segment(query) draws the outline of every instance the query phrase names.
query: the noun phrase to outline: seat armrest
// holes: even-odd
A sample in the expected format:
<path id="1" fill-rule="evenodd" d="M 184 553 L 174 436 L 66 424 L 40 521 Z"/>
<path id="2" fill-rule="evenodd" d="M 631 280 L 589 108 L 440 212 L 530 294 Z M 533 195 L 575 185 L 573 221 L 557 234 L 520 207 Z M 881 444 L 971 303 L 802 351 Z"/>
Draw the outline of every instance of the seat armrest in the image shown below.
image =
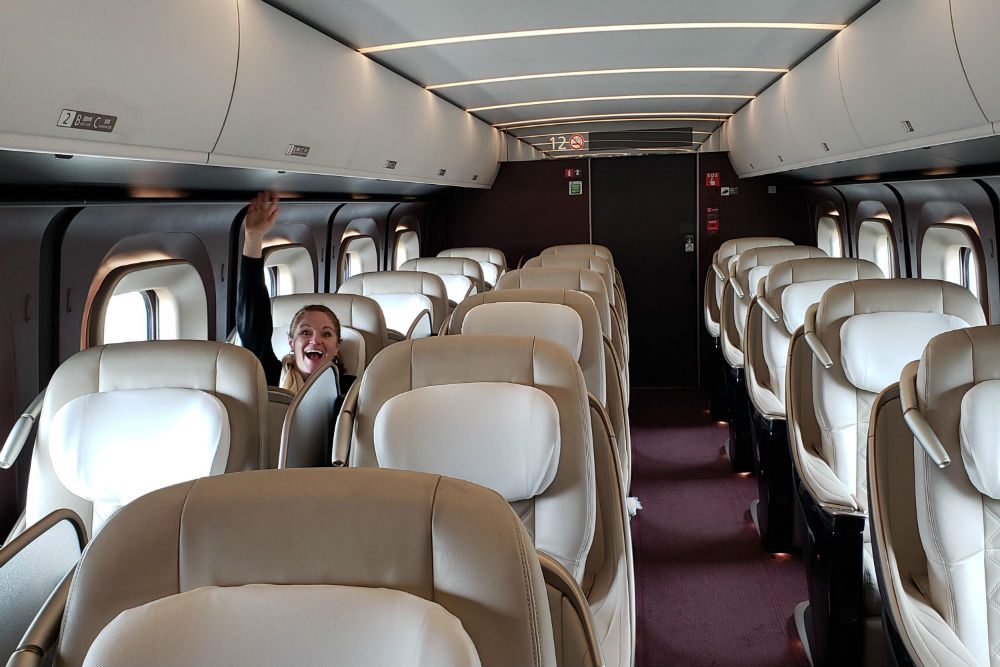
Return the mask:
<path id="1" fill-rule="evenodd" d="M 32 401 L 15 423 L 10 432 L 0 452 L 0 468 L 9 469 L 14 465 L 20 453 L 34 431 L 34 427 L 39 417 L 45 392 L 43 389 Z"/>
<path id="2" fill-rule="evenodd" d="M 357 378 L 348 391 L 346 395 L 336 422 L 333 438 L 331 464 L 335 467 L 341 467 L 346 466 L 349 460 L 353 434 L 355 415 L 362 378 Z"/>

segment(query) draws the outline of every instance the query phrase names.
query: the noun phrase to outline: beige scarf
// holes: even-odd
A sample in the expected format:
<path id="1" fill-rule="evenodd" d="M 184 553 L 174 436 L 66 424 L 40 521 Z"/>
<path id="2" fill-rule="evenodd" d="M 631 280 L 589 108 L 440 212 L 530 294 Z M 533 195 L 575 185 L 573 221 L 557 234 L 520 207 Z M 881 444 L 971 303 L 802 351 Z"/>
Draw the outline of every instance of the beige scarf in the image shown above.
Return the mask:
<path id="1" fill-rule="evenodd" d="M 296 366 L 294 354 L 288 353 L 282 359 L 282 371 L 280 381 L 280 388 L 290 391 L 294 394 L 297 394 L 305 384 L 306 380 Z"/>

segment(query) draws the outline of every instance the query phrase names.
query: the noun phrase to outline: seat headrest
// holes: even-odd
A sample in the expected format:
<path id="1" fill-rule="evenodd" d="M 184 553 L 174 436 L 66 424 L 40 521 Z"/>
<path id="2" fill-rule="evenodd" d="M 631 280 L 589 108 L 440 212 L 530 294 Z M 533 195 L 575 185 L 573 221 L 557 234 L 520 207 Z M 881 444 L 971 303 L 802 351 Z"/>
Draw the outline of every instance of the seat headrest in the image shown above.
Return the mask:
<path id="1" fill-rule="evenodd" d="M 499 382 L 482 382 L 422 387 L 395 396 L 382 405 L 375 419 L 374 442 L 380 467 L 436 473 L 468 481 L 495 490 L 511 502 L 533 498 L 549 487 L 558 469 L 560 449 L 559 412 L 552 399 L 538 388 Z"/>
<path id="2" fill-rule="evenodd" d="M 526 302 L 496 302 L 475 306 L 466 314 L 461 330 L 463 334 L 483 334 L 521 336 L 535 336 L 556 342 L 566 348 L 575 359 L 579 361 L 584 337 L 583 322 L 579 314 L 572 308 L 563 304 Z"/>
<path id="3" fill-rule="evenodd" d="M 607 284 L 601 275 L 588 269 L 567 267 L 534 267 L 507 272 L 498 279 L 495 290 L 534 288 L 551 288 L 577 290 L 586 294 L 594 301 L 601 319 L 602 331 L 609 336 L 611 331 L 611 307 L 607 289 Z"/>
<path id="4" fill-rule="evenodd" d="M 962 459 L 970 480 L 980 493 L 994 499 L 1000 499 L 1000 447 L 998 447 L 997 435 L 1000 431 L 1000 380 L 988 380 L 975 385 L 963 397 L 961 403 L 960 436 Z"/>
<path id="5" fill-rule="evenodd" d="M 829 280 L 817 280 L 795 283 L 787 286 L 780 294 L 780 314 L 787 332 L 792 333 L 803 325 L 807 309 L 821 300 L 823 294 L 831 287 L 846 281 L 833 279 Z"/>
<path id="6" fill-rule="evenodd" d="M 969 326 L 968 322 L 953 315 L 938 313 L 908 312 L 880 312 L 856 315 L 848 318 L 841 327 L 841 360 L 847 380 L 856 387 L 868 392 L 877 393 L 898 380 L 904 366 L 919 358 L 928 341 L 936 335 Z"/>
<path id="7" fill-rule="evenodd" d="M 109 667 L 131 667 L 135 665 L 192 665 L 213 663 L 281 667 L 291 664 L 358 665 L 443 665 L 448 666 L 481 665 L 476 649 L 460 621 L 438 604 L 395 590 L 327 585 L 254 585 L 235 587 L 204 587 L 164 598 L 124 611 L 102 630 L 87 653 L 87 664 Z"/>
<path id="8" fill-rule="evenodd" d="M 483 278 L 483 271 L 479 262 L 470 258 L 458 257 L 442 257 L 428 257 L 414 258 L 406 261 L 398 269 L 402 271 L 409 271 L 426 272 L 441 276 L 450 275 L 464 276 L 481 285 Z"/>
<path id="9" fill-rule="evenodd" d="M 545 248 L 540 254 L 545 255 L 571 254 L 594 255 L 603 258 L 613 265 L 613 256 L 610 250 L 606 246 L 597 244 L 562 244 Z"/>
<path id="10" fill-rule="evenodd" d="M 771 246 L 754 248 L 737 255 L 735 274 L 747 301 L 757 293 L 757 284 L 760 279 L 766 277 L 771 267 L 780 262 L 799 259 L 826 257 L 826 253 L 818 248 L 807 246 Z"/>
<path id="11" fill-rule="evenodd" d="M 338 294 L 356 294 L 372 297 L 385 294 L 423 294 L 441 299 L 445 299 L 447 295 L 444 284 L 439 276 L 432 273 L 417 271 L 386 271 L 362 273 L 351 277 L 338 288 Z"/>
<path id="12" fill-rule="evenodd" d="M 221 401 L 208 393 L 194 389 L 160 388 L 111 391 L 84 395 L 67 402 L 53 416 L 49 429 L 53 467 L 62 484 L 71 492 L 95 505 L 94 533 L 114 510 L 151 491 L 207 475 L 220 474 L 225 471 L 229 453 L 230 437 L 229 417 Z"/>
<path id="13" fill-rule="evenodd" d="M 824 292 L 835 284 L 862 279 L 877 279 L 885 277 L 878 266 L 866 260 L 839 258 L 816 257 L 807 259 L 794 259 L 777 263 L 771 268 L 763 285 L 763 295 L 783 320 L 788 331 L 793 332 L 803 324 L 805 312 L 812 303 L 818 303 Z"/>
<path id="14" fill-rule="evenodd" d="M 790 246 L 795 245 L 787 239 L 776 237 L 741 237 L 743 238 L 731 239 L 723 242 L 718 251 L 718 261 L 722 265 L 734 256 L 755 248 L 777 246 Z"/>
<path id="15" fill-rule="evenodd" d="M 81 664 L 96 635 L 123 611 L 203 587 L 238 587 L 254 584 L 315 587 L 336 586 L 391 589 L 437 603 L 463 625 L 484 665 L 555 664 L 546 592 L 531 540 L 508 504 L 494 492 L 463 481 L 434 475 L 390 470 L 301 468 L 229 474 L 188 482 L 146 495 L 121 509 L 90 544 L 81 560 L 67 604 L 57 651 L 60 663 Z M 287 639 L 284 635 L 273 639 L 280 645 Z M 338 638 L 349 638 L 341 626 Z"/>
<path id="16" fill-rule="evenodd" d="M 505 255 L 503 252 L 497 249 L 488 247 L 463 247 L 443 250 L 437 254 L 438 257 L 465 257 L 480 262 L 485 262 L 494 264 L 504 269 L 507 265 Z"/>

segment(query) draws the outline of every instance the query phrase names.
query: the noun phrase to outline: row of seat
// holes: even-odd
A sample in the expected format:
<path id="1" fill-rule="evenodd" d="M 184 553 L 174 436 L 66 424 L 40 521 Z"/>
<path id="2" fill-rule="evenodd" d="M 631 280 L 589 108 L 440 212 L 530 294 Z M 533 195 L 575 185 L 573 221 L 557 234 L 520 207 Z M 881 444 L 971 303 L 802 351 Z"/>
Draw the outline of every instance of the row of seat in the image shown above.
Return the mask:
<path id="1" fill-rule="evenodd" d="M 718 253 L 719 264 L 706 283 L 706 296 L 721 291 L 718 322 L 719 346 L 726 370 L 731 429 L 729 452 L 735 466 L 758 473 L 759 500 L 750 508 L 765 546 L 779 552 L 796 547 L 793 518 L 798 505 L 805 523 L 801 541 L 809 575 L 810 600 L 796 608 L 796 623 L 814 665 L 882 665 L 885 661 L 882 622 L 883 607 L 867 521 L 869 420 L 876 397 L 899 378 L 907 364 L 920 357 L 926 343 L 940 333 L 985 324 L 982 306 L 964 287 L 938 280 L 885 279 L 876 265 L 861 260 L 824 258 L 818 249 L 793 246 L 783 239 L 757 238 L 726 242 Z M 714 314 L 710 303 L 705 318 Z"/>
<path id="2" fill-rule="evenodd" d="M 351 466 L 392 467 L 454 475 L 498 490 L 517 512 L 542 561 L 552 633 L 539 640 L 544 603 L 531 601 L 534 652 L 502 651 L 503 642 L 477 637 L 454 608 L 442 605 L 461 620 L 483 664 L 543 664 L 550 664 L 548 642 L 558 664 L 632 664 L 634 648 L 634 593 L 621 447 L 605 407 L 609 396 L 621 395 L 620 374 L 606 365 L 618 361 L 602 328 L 597 306 L 591 297 L 572 289 L 511 289 L 484 293 L 463 301 L 449 322 L 449 335 L 385 345 L 378 332 L 379 310 L 369 310 L 362 297 L 351 298 L 346 327 L 374 321 L 376 332 L 359 329 L 361 375 L 339 418 L 336 442 L 347 441 Z M 124 510 L 108 521 L 114 510 L 152 488 L 202 475 L 270 467 L 274 462 L 268 423 L 269 402 L 258 362 L 249 353 L 225 344 L 178 341 L 105 346 L 78 353 L 59 368 L 42 404 L 29 493 L 28 524 L 52 508 L 74 508 L 86 521 L 81 530 L 101 533 L 88 553 L 101 552 L 97 544 L 119 545 L 134 522 Z M 206 586 L 284 583 L 331 583 L 300 578 L 271 558 L 260 579 L 247 579 L 245 567 L 231 564 L 241 575 L 202 566 L 256 549 L 214 552 L 204 526 L 197 540 L 185 540 L 159 560 L 196 563 L 173 571 L 205 574 L 159 589 L 164 600 L 155 613 L 175 613 L 172 600 Z M 68 618 L 88 618 L 82 631 L 63 630 L 58 649 L 60 657 L 84 654 L 110 614 L 94 612 L 85 592 L 69 596 Z M 295 459 L 284 448 L 300 445 L 288 432 L 290 420 L 323 386 L 318 372 L 286 411 L 279 464 Z M 244 602 L 224 591 L 189 596 L 196 602 L 238 607 L 271 592 L 247 590 Z M 203 482 L 161 496 L 230 494 L 244 482 Z M 313 482 L 249 476 L 244 488 L 251 492 L 267 487 L 313 489 Z M 463 559 L 442 549 L 441 563 L 455 563 L 464 586 L 481 578 Z M 152 410 L 161 433 L 159 441 L 132 448 Z M 110 630 L 93 644 L 98 653 L 136 629 L 128 623 Z M 371 571 L 347 557 L 348 569 L 362 567 L 364 586 L 383 581 L 393 569 Z M 253 534 L 277 530 L 286 536 L 273 544 L 302 544 L 288 530 L 271 524 Z M 252 505 L 287 519 L 296 513 L 279 509 L 287 498 L 272 506 L 263 501 Z M 295 305 L 285 296 L 274 301 L 275 323 Z M 73 591 L 92 590 L 81 578 L 89 576 L 85 558 Z M 181 526 L 202 524 L 197 511 L 185 509 Z M 241 532 L 235 529 L 222 543 L 235 545 Z M 383 536 L 354 537 L 364 545 Z M 473 664 L 464 652 L 455 664 Z M 359 484 L 385 489 L 381 482 L 366 481 Z M 334 524 L 326 533 L 341 539 Z M 326 484 L 349 483 L 330 476 Z M 311 517 L 296 528 L 307 531 Z M 462 532 L 442 534 L 468 539 Z M 481 650 L 483 640 L 496 650 Z"/>

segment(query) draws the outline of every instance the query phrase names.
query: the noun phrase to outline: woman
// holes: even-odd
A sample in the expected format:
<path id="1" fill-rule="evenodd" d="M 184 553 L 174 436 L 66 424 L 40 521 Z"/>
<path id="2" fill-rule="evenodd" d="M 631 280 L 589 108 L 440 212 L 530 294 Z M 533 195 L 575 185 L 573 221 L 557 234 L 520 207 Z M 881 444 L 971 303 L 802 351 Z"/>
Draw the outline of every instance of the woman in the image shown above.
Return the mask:
<path id="1" fill-rule="evenodd" d="M 339 356 L 341 337 L 341 325 L 335 314 L 327 307 L 320 305 L 305 306 L 296 313 L 292 320 L 288 333 L 290 352 L 279 361 L 272 348 L 271 338 L 273 327 L 270 302 L 264 278 L 264 263 L 262 255 L 263 236 L 274 226 L 278 213 L 278 197 L 273 193 L 260 193 L 251 201 L 245 220 L 245 235 L 237 298 L 237 330 L 243 345 L 257 356 L 263 367 L 268 384 L 297 393 L 316 369 L 333 360 L 337 366 L 341 380 L 341 393 L 345 392 L 354 377 L 345 375 Z"/>

